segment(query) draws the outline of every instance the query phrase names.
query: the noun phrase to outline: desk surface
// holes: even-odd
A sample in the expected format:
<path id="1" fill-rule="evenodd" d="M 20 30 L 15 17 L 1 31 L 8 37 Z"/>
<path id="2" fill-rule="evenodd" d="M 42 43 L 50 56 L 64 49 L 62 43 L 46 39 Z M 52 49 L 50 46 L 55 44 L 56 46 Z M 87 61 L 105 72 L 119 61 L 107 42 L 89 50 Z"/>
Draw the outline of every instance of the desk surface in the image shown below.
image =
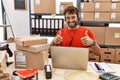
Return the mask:
<path id="1" fill-rule="evenodd" d="M 72 72 L 82 71 L 80 70 L 75 70 L 65 69 L 53 68 L 52 71 L 53 74 L 52 79 L 48 79 L 51 80 L 65 80 L 65 77 L 68 76 L 68 75 L 74 73 Z M 108 63 L 115 71 L 115 73 L 113 74 L 120 75 L 120 64 L 116 64 Z M 96 72 L 95 71 L 92 67 L 91 67 L 89 63 L 91 63 L 90 61 L 88 64 L 88 67 L 86 71 L 91 73 L 97 76 L 100 74 Z M 13 78 L 11 79 L 14 80 L 20 80 L 15 78 L 20 78 L 16 76 L 16 77 L 12 75 L 12 72 L 15 70 L 14 65 L 15 64 L 11 65 L 10 66 L 8 69 Z M 40 73 L 38 73 L 39 79 L 40 80 L 46 80 L 45 77 L 44 71 L 42 70 L 37 71 Z"/>

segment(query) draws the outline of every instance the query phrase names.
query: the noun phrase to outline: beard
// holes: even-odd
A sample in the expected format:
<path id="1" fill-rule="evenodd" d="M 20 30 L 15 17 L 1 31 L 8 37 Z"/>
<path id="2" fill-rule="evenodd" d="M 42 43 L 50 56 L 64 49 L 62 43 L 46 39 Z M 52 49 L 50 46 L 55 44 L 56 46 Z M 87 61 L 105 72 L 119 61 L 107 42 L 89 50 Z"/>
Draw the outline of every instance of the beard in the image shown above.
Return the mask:
<path id="1" fill-rule="evenodd" d="M 69 22 L 67 23 L 70 29 L 71 28 L 72 29 L 77 27 L 77 23 L 79 22 L 76 21 L 71 21 L 73 22 Z"/>

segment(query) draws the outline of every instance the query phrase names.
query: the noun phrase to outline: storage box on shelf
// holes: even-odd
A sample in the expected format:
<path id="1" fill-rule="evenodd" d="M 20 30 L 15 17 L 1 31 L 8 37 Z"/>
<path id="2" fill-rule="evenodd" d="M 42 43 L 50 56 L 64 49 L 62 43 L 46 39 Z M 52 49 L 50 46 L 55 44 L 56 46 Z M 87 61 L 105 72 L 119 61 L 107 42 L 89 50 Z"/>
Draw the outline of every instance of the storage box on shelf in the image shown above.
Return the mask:
<path id="1" fill-rule="evenodd" d="M 120 48 L 118 49 L 116 49 L 115 59 L 115 63 L 116 63 L 120 64 Z"/>
<path id="2" fill-rule="evenodd" d="M 120 28 L 114 28 L 108 27 L 106 28 L 105 41 L 105 45 L 109 45 L 120 46 Z"/>
<path id="3" fill-rule="evenodd" d="M 63 14 L 64 10 L 69 6 L 73 6 L 73 2 L 60 2 L 59 11 L 60 14 Z"/>
<path id="4" fill-rule="evenodd" d="M 80 11 L 85 11 L 90 12 L 94 12 L 94 2 L 89 2 L 91 3 L 85 2 L 81 2 L 80 9 Z"/>
<path id="5" fill-rule="evenodd" d="M 111 48 L 102 48 L 101 51 L 101 56 L 100 60 L 101 62 L 105 62 L 114 63 L 115 61 L 115 49 Z"/>
<path id="6" fill-rule="evenodd" d="M 94 2 L 110 2 L 112 0 L 94 0 Z"/>
<path id="7" fill-rule="evenodd" d="M 89 49 L 89 61 L 98 62 L 100 61 L 100 56 L 95 55 L 92 51 L 93 50 Z"/>
<path id="8" fill-rule="evenodd" d="M 81 16 L 80 21 L 94 21 L 94 12 L 86 12 L 82 11 L 80 14 L 80 18 Z"/>
<path id="9" fill-rule="evenodd" d="M 98 26 L 100 27 L 88 26 L 84 26 L 87 28 L 91 30 L 95 36 L 97 40 L 97 43 L 103 45 L 105 44 L 105 37 L 106 27 L 102 27 Z"/>

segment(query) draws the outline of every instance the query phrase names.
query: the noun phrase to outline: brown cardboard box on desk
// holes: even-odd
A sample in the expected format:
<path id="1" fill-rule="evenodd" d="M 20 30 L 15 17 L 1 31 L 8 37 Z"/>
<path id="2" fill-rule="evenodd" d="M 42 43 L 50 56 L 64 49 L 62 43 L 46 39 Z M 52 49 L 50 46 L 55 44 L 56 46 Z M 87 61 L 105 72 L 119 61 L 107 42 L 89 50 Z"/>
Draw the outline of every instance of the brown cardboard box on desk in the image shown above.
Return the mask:
<path id="1" fill-rule="evenodd" d="M 44 64 L 45 64 L 48 58 L 48 51 L 46 50 L 47 51 L 42 51 L 35 53 L 27 51 L 21 50 L 16 50 L 14 56 L 15 54 L 15 68 L 29 69 L 35 68 L 41 70 L 44 68 Z"/>
<path id="2" fill-rule="evenodd" d="M 47 62 L 48 56 L 48 54 L 49 44 L 45 44 L 47 43 L 47 38 L 42 37 L 38 36 L 31 36 L 29 37 L 22 38 L 20 39 L 16 39 L 15 42 L 17 50 L 16 49 L 14 53 L 15 57 L 15 68 L 20 68 L 27 69 L 34 68 L 39 69 L 43 69 L 45 62 Z"/>
<path id="3" fill-rule="evenodd" d="M 39 44 L 46 44 L 47 42 L 47 38 L 42 37 L 38 36 L 28 36 L 30 37 L 26 37 L 15 39 L 15 44 L 21 46 L 29 46 Z"/>

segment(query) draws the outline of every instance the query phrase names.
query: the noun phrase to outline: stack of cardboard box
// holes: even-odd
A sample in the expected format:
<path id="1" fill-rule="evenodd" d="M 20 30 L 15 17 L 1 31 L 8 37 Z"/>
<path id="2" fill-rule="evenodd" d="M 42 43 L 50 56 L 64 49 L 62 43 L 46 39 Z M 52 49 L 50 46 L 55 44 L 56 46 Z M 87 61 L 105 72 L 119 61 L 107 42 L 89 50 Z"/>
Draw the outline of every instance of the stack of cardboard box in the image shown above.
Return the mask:
<path id="1" fill-rule="evenodd" d="M 47 38 L 42 37 L 38 36 L 29 36 L 31 37 L 26 37 L 18 39 L 15 39 L 16 47 L 17 51 L 16 49 L 14 53 L 15 59 L 15 68 L 21 68 L 28 69 L 32 68 L 30 69 L 34 68 L 42 70 L 44 67 L 44 66 L 47 62 L 48 58 L 49 44 L 47 44 Z"/>
<path id="2" fill-rule="evenodd" d="M 93 0 L 95 1 L 85 2 L 81 2 L 80 5 L 80 13 L 81 11 L 80 16 L 80 20 L 83 21 L 94 21 L 109 22 L 120 22 L 119 19 L 120 21 L 120 1 L 118 0 L 111 0 L 113 1 L 109 0 Z"/>
<path id="3" fill-rule="evenodd" d="M 7 60 L 7 56 L 6 53 L 8 52 L 4 51 L 0 51 L 0 80 L 11 80 L 11 77 L 7 70 L 7 65 L 6 64 Z"/>

